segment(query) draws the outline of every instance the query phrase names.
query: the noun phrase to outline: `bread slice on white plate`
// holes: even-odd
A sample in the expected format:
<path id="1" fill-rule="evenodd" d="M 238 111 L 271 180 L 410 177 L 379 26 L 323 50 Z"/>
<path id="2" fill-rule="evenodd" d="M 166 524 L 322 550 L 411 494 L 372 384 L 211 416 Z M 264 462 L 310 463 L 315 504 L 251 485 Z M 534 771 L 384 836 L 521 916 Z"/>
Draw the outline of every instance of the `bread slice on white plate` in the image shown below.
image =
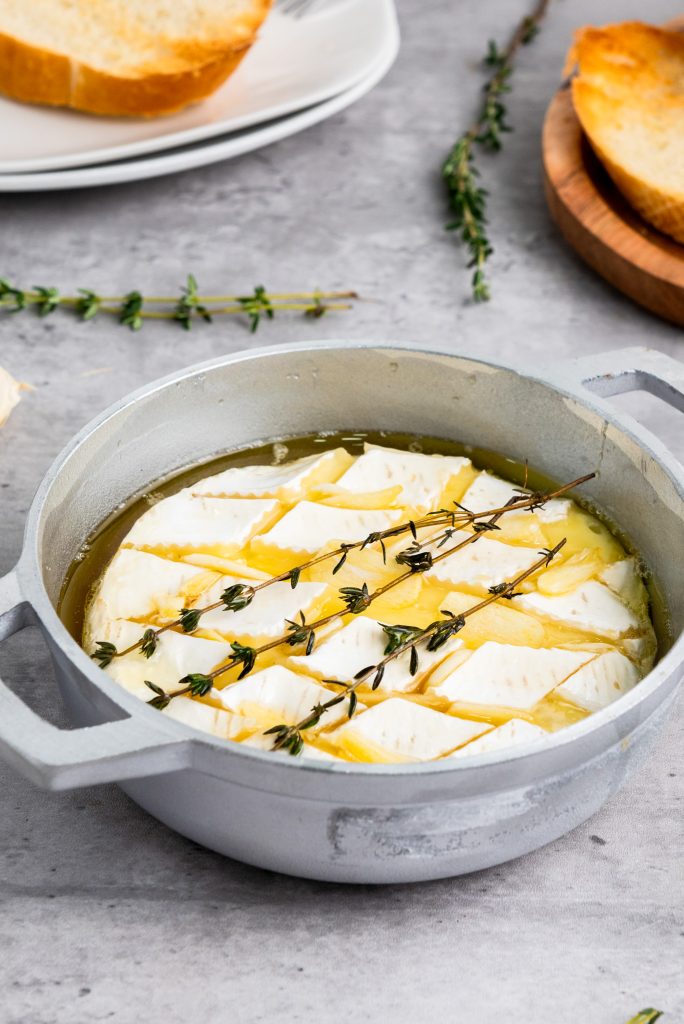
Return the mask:
<path id="1" fill-rule="evenodd" d="M 234 71 L 254 41 L 259 27 L 269 11 L 271 0 L 0 0 L 0 93 L 25 102 L 69 107 L 104 115 L 153 116 L 176 111 L 211 94 Z"/>
<path id="2" fill-rule="evenodd" d="M 617 187 L 643 218 L 678 241 L 684 244 L 684 33 L 655 27 L 638 22 L 627 22 L 598 28 L 582 28 L 577 35 L 568 60 L 578 71 L 572 81 L 573 105 L 586 135 Z"/>

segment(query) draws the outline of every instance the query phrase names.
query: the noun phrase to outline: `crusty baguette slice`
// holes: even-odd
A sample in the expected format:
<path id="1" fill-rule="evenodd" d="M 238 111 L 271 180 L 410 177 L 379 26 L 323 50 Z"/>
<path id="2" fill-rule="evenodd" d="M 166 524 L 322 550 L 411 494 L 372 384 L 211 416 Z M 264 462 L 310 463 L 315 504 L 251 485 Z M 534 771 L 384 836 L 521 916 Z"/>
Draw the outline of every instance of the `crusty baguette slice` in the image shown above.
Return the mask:
<path id="1" fill-rule="evenodd" d="M 151 116 L 172 112 L 209 95 L 233 72 L 251 46 L 272 0 L 0 0 L 0 92 L 21 101 L 72 107 L 97 114 Z"/>
<path id="2" fill-rule="evenodd" d="M 572 81 L 572 94 L 575 111 L 595 151 L 620 191 L 645 219 L 663 232 L 684 243 L 684 34 L 634 22 L 628 22 L 599 28 L 585 28 L 578 31 L 571 57 L 578 70 Z"/>

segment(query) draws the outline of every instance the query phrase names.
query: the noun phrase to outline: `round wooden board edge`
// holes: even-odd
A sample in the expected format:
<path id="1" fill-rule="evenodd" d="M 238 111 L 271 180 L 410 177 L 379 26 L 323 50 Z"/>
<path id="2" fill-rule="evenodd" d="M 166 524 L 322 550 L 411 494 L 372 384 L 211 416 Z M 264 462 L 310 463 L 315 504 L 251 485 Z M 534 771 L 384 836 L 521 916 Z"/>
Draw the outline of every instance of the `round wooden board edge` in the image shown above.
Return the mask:
<path id="1" fill-rule="evenodd" d="M 552 98 L 545 116 L 542 137 L 542 152 L 545 194 L 550 213 L 568 242 L 580 257 L 617 289 L 658 315 L 684 327 L 684 247 L 648 226 L 631 207 L 610 180 L 586 140 L 572 103 L 571 91 L 566 83 Z M 594 171 L 606 179 L 605 196 L 592 176 L 590 163 L 595 163 Z"/>

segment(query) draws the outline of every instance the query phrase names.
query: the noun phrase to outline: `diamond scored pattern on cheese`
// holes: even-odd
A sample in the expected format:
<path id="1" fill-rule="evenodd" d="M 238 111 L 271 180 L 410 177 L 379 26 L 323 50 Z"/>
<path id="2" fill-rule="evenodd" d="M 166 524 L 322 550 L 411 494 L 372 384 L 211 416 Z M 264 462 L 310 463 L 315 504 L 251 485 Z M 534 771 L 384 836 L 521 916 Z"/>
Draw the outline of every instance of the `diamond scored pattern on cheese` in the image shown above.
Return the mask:
<path id="1" fill-rule="evenodd" d="M 611 650 L 593 659 L 568 678 L 556 691 L 559 695 L 591 713 L 600 710 L 634 687 L 640 679 L 640 673 L 629 659 L 617 650 Z"/>
<path id="2" fill-rule="evenodd" d="M 512 599 L 515 606 L 545 618 L 551 619 L 591 633 L 617 639 L 629 631 L 641 627 L 641 620 L 619 600 L 609 588 L 595 580 L 590 580 L 569 593 L 556 596 L 549 596 L 538 593 L 523 594 Z"/>
<path id="3" fill-rule="evenodd" d="M 496 728 L 460 748 L 448 757 L 453 758 L 460 758 L 496 752 L 536 741 L 549 734 L 545 730 L 534 724 L 521 719 L 513 718 L 503 725 Z"/>
<path id="4" fill-rule="evenodd" d="M 489 473 L 483 472 L 474 481 L 461 499 L 461 504 L 470 511 L 477 512 L 503 507 L 509 499 L 515 495 L 518 488 L 514 485 Z M 535 510 L 534 515 L 541 523 L 552 523 L 563 519 L 568 515 L 573 503 L 567 499 L 551 499 L 541 508 Z M 506 520 L 532 514 L 528 510 L 520 509 L 506 513 Z M 517 495 L 522 499 L 526 495 L 522 494 Z"/>
<path id="5" fill-rule="evenodd" d="M 365 444 L 365 451 L 343 475 L 338 481 L 338 485 L 352 491 L 363 493 L 401 485 L 400 504 L 408 508 L 425 510 L 434 509 L 450 480 L 458 475 L 470 462 L 468 458 L 421 454 Z"/>
<path id="6" fill-rule="evenodd" d="M 257 593 L 252 602 L 245 608 L 234 612 L 221 608 L 205 613 L 200 620 L 200 629 L 211 630 L 230 637 L 273 638 L 283 634 L 286 629 L 286 619 L 292 620 L 297 619 L 300 611 L 306 616 L 314 602 L 324 594 L 327 588 L 326 583 L 315 583 L 299 582 L 294 591 L 289 582 L 279 582 L 272 585 Z M 239 583 L 250 585 L 251 580 L 224 577 L 207 591 L 200 606 L 208 606 L 218 601 L 226 588 Z"/>
<path id="7" fill-rule="evenodd" d="M 358 715 L 334 734 L 335 741 L 351 754 L 359 754 L 366 750 L 373 755 L 374 760 L 389 760 L 400 759 L 416 761 L 438 758 L 492 728 L 486 723 L 469 721 L 439 712 L 402 698 L 390 698 Z"/>
<path id="8" fill-rule="evenodd" d="M 99 633 L 109 619 L 149 619 L 160 612 L 165 612 L 170 608 L 180 609 L 183 603 L 182 592 L 195 581 L 200 581 L 205 577 L 210 584 L 214 576 L 202 568 L 161 558 L 149 553 L 124 548 L 117 552 L 103 575 L 90 608 L 90 618 L 98 621 L 98 626 L 93 627 Z"/>
<path id="9" fill-rule="evenodd" d="M 243 716 L 219 709 L 213 707 L 190 698 L 180 697 L 173 700 L 163 711 L 166 716 L 191 727 L 228 740 L 242 740 L 250 735 L 260 727 L 258 723 Z"/>
<path id="10" fill-rule="evenodd" d="M 221 553 L 238 552 L 256 532 L 264 528 L 276 515 L 280 507 L 279 502 L 273 499 L 223 498 L 196 497 L 187 489 L 154 505 L 136 522 L 125 539 L 124 544 L 142 548 L 176 548 L 180 550 L 207 549 Z"/>
<path id="11" fill-rule="evenodd" d="M 112 661 L 107 670 L 110 675 L 123 686 L 146 701 L 152 699 L 153 694 L 143 683 L 147 679 L 166 689 L 173 689 L 181 678 L 190 673 L 209 673 L 231 655 L 230 644 L 170 631 L 161 638 L 153 655 L 148 659 L 138 650 Z M 113 620 L 99 639 L 114 643 L 120 651 L 137 642 L 145 629 L 138 623 L 122 620 Z"/>
<path id="12" fill-rule="evenodd" d="M 477 540 L 470 543 L 435 565 L 430 576 L 440 582 L 456 585 L 466 584 L 478 588 L 485 589 L 514 578 L 540 559 L 538 549 L 512 546 L 479 534 Z M 448 546 L 452 547 L 473 535 L 465 531 L 458 531 L 449 538 Z"/>
<path id="13" fill-rule="evenodd" d="M 290 664 L 320 678 L 336 680 L 340 682 L 352 682 L 359 671 L 366 667 L 378 664 L 384 657 L 388 639 L 380 624 L 367 616 L 359 615 L 328 639 L 318 644 L 310 656 L 294 656 L 289 659 Z M 418 646 L 419 659 L 418 670 L 414 677 L 410 672 L 410 655 L 408 651 L 387 664 L 378 690 L 404 692 L 415 689 L 430 671 L 451 653 L 463 645 L 457 637 L 453 637 L 435 652 L 428 652 L 424 643 Z"/>
<path id="14" fill-rule="evenodd" d="M 417 676 L 410 675 L 408 653 L 388 664 L 380 688 L 383 694 L 427 689 L 424 694 L 380 700 L 367 710 L 361 702 L 350 722 L 346 698 L 304 736 L 303 759 L 395 762 L 469 756 L 528 743 L 547 734 L 540 726 L 502 713 L 503 708 L 531 710 L 541 724 L 555 729 L 567 701 L 591 714 L 632 688 L 652 663 L 656 647 L 648 614 L 647 595 L 634 558 L 624 557 L 567 593 L 530 592 L 484 610 L 436 653 L 420 644 Z M 452 488 L 458 498 L 458 475 L 470 465 L 467 459 L 425 455 L 368 445 L 356 462 L 342 447 L 278 466 L 244 466 L 213 475 L 156 504 L 137 521 L 100 580 L 86 618 L 84 645 L 91 652 L 97 641 L 110 641 L 121 651 L 139 641 L 146 627 L 174 619 L 182 607 L 205 608 L 232 584 L 262 581 L 282 571 L 283 553 L 299 562 L 341 542 L 353 542 L 443 504 Z M 274 649 L 241 681 L 232 680 L 203 700 L 176 697 L 164 713 L 181 724 L 259 749 L 272 750 L 273 737 L 263 735 L 271 725 L 295 724 L 338 691 L 320 684 L 319 679 L 350 683 L 361 670 L 382 661 L 388 640 L 379 623 L 365 613 L 318 629 L 313 653 L 306 657 L 287 646 Z M 198 634 L 165 631 L 149 661 L 139 650 L 112 661 L 105 671 L 145 702 L 152 698 L 146 679 L 172 692 L 186 673 L 209 673 L 231 657 L 230 637 L 256 646 L 285 634 L 286 621 L 303 612 L 308 622 L 326 612 L 339 580 L 375 588 L 397 573 L 390 541 L 386 566 L 375 548 L 351 556 L 340 576 L 330 576 L 331 563 L 291 588 L 289 581 L 271 585 L 238 613 L 219 608 L 201 617 Z M 371 611 L 393 622 L 433 621 L 444 607 L 456 612 L 472 605 L 475 593 L 516 577 L 538 559 L 538 548 L 549 542 L 540 526 L 556 523 L 549 536 L 568 535 L 568 551 L 583 551 L 591 541 L 568 500 L 555 499 L 539 510 L 506 513 L 517 522 L 499 534 L 486 535 L 391 593 Z M 505 505 L 515 488 L 489 473 L 479 473 L 460 501 L 474 512 Z M 449 703 L 474 705 L 496 725 L 468 720 L 443 711 Z M 560 643 L 567 629 L 589 632 L 593 643 Z M 400 485 L 399 507 L 368 508 L 368 504 L 387 504 Z M 341 507 L 358 494 L 360 508 Z M 460 531 L 451 538 L 451 545 L 472 534 Z M 563 700 L 543 700 L 552 692 Z M 397 551 L 408 542 L 399 537 Z"/>
<path id="15" fill-rule="evenodd" d="M 202 495 L 245 497 L 272 497 L 287 501 L 294 501 L 313 485 L 334 482 L 350 461 L 350 457 L 344 449 L 336 449 L 278 465 L 260 465 L 230 468 L 221 473 L 200 480 L 189 489 L 192 493 Z"/>
<path id="16" fill-rule="evenodd" d="M 254 539 L 253 545 L 256 550 L 269 547 L 301 554 L 314 554 L 331 542 L 349 542 L 358 541 L 373 532 L 381 531 L 400 521 L 402 517 L 401 510 L 354 510 L 320 505 L 307 501 L 302 501 L 289 511 L 267 532 Z"/>
<path id="17" fill-rule="evenodd" d="M 223 705 L 232 711 L 256 718 L 265 711 L 265 726 L 283 723 L 292 726 L 305 717 L 315 704 L 329 699 L 333 694 L 316 682 L 279 665 L 275 665 L 254 673 L 244 679 L 226 687 L 215 695 Z M 348 700 L 331 709 L 321 720 L 320 728 L 327 728 L 347 716 Z M 315 728 L 307 732 L 316 732 Z"/>
<path id="18" fill-rule="evenodd" d="M 575 671 L 595 656 L 593 652 L 555 648 L 531 648 L 488 641 L 481 646 L 461 665 L 435 688 L 434 692 L 454 702 L 500 706 L 523 709 L 531 708 Z"/>

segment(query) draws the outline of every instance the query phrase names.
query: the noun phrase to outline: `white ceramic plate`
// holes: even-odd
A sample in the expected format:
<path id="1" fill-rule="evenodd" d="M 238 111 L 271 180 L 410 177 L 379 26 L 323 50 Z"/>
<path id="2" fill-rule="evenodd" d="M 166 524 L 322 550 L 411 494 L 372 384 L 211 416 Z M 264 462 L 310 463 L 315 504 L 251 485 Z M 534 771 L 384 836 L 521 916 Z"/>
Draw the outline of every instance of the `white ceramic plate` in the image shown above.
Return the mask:
<path id="1" fill-rule="evenodd" d="M 34 192 L 63 190 L 121 183 L 151 178 L 190 169 L 233 158 L 283 139 L 322 121 L 349 106 L 371 90 L 385 75 L 393 63 L 399 49 L 399 33 L 396 19 L 393 19 L 393 31 L 370 74 L 350 89 L 320 104 L 262 127 L 233 134 L 221 140 L 198 143 L 155 156 L 84 168 L 68 169 L 54 172 L 0 175 L 0 192 Z"/>
<path id="2" fill-rule="evenodd" d="M 193 143 L 268 122 L 322 102 L 348 90 L 371 75 L 392 34 L 395 15 L 392 0 L 327 0 L 299 18 L 284 14 L 276 7 L 269 15 L 258 40 L 235 74 L 209 99 L 175 115 L 154 119 L 101 118 L 64 109 L 33 106 L 0 98 L 0 174 L 52 171 L 119 160 Z"/>

